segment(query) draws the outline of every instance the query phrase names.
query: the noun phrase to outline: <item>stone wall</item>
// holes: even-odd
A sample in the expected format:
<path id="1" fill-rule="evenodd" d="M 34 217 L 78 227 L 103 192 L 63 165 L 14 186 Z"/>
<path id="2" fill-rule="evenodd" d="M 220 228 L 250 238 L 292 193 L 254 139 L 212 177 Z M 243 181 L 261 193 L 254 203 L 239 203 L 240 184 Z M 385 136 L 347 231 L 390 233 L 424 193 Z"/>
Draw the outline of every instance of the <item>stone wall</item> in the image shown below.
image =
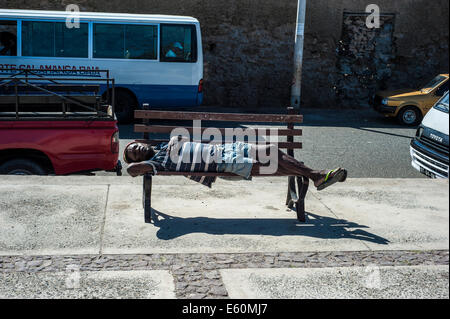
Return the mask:
<path id="1" fill-rule="evenodd" d="M 395 15 L 391 14 L 385 15 L 380 17 L 380 24 L 379 28 L 370 29 L 366 27 L 366 22 L 367 16 L 353 13 L 344 13 L 343 22 L 342 36 L 341 40 L 338 44 L 337 55 L 337 79 L 335 92 L 338 103 L 342 105 L 349 105 L 356 104 L 362 106 L 368 106 L 372 95 L 376 90 L 392 76 L 392 67 L 395 56 L 393 34 L 395 23 Z"/>
<path id="2" fill-rule="evenodd" d="M 379 88 L 416 87 L 438 73 L 448 73 L 448 62 L 449 2 L 445 0 L 376 0 L 382 12 L 393 18 L 383 25 L 376 38 L 368 33 L 364 23 L 365 17 L 359 19 L 344 17 L 345 13 L 363 13 L 370 2 L 359 0 L 308 0 L 305 42 L 304 71 L 302 90 L 302 104 L 309 107 L 367 107 L 367 98 Z M 288 105 L 292 78 L 292 69 L 297 0 L 145 0 L 38 0 L 34 1 L 16 0 L 0 0 L 0 8 L 42 9 L 63 10 L 67 4 L 77 3 L 83 11 L 95 11 L 187 15 L 197 17 L 202 24 L 205 60 L 205 104 L 235 107 L 283 107 Z M 354 57 L 342 53 L 342 47 L 350 46 Z M 362 52 L 364 57 L 356 59 Z"/>

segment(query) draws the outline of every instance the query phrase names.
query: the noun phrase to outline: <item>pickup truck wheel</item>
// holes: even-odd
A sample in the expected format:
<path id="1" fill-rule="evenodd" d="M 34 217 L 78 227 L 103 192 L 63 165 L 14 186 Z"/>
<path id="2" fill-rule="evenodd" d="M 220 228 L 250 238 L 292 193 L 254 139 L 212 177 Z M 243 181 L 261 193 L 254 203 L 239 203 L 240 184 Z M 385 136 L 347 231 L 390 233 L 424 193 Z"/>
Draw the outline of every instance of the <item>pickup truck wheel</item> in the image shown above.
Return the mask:
<path id="1" fill-rule="evenodd" d="M 410 106 L 412 107 L 405 107 L 403 110 L 402 109 L 398 115 L 398 121 L 402 124 L 410 126 L 416 125 L 420 122 L 422 118 L 422 114 L 420 112 L 418 108 Z"/>
<path id="2" fill-rule="evenodd" d="M 48 175 L 45 169 L 35 162 L 31 160 L 23 159 L 15 159 L 6 162 L 0 166 L 0 174 L 3 175 Z"/>
<path id="3" fill-rule="evenodd" d="M 133 113 L 136 101 L 134 97 L 131 93 L 122 90 L 117 92 L 116 96 L 115 107 L 115 112 L 118 122 L 122 124 L 126 124 L 131 122 L 133 118 Z"/>

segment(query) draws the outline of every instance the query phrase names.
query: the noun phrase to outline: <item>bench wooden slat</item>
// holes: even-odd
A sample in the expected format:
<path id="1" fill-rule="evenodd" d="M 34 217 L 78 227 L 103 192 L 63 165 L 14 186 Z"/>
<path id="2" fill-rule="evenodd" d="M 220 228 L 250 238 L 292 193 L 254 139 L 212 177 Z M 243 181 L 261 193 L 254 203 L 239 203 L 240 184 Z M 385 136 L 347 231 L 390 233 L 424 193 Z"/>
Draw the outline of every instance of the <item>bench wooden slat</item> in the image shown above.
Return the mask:
<path id="1" fill-rule="evenodd" d="M 223 177 L 238 177 L 238 175 L 231 173 L 217 173 L 211 172 L 213 173 L 201 172 L 181 172 L 163 171 L 159 171 L 156 176 L 192 176 L 197 177 L 195 176 L 208 177 L 212 176 Z M 289 176 L 281 173 L 276 173 L 274 174 L 269 175 L 259 174 L 252 174 L 252 177 L 261 177 L 282 176 Z"/>
<path id="2" fill-rule="evenodd" d="M 135 118 L 140 119 L 178 120 L 192 120 L 215 121 L 249 122 L 266 122 L 289 123 L 303 123 L 303 115 L 292 115 L 270 114 L 250 114 L 228 113 L 215 113 L 193 112 L 156 111 L 145 110 L 135 110 Z"/>
<path id="3" fill-rule="evenodd" d="M 302 149 L 302 143 L 300 142 L 279 142 L 278 144 L 278 148 L 283 149 Z M 136 140 L 136 142 L 138 142 L 154 146 L 159 144 L 162 143 L 166 143 L 169 141 L 165 139 L 151 139 L 149 140 Z M 221 141 L 217 141 L 203 140 L 202 143 L 206 143 L 219 144 L 224 143 Z M 262 145 L 264 144 L 260 144 L 258 145 Z"/>
<path id="4" fill-rule="evenodd" d="M 140 133 L 170 133 L 174 130 L 180 127 L 176 126 L 171 126 L 149 125 L 148 126 L 141 124 L 135 124 L 135 132 Z M 277 129 L 277 136 L 302 136 L 302 129 Z M 254 128 L 257 135 L 265 135 L 270 132 L 271 128 Z M 219 130 L 223 136 L 225 136 L 227 128 L 214 128 Z M 181 127 L 189 131 L 190 134 L 193 134 L 194 128 L 191 127 Z M 200 127 L 201 133 L 208 129 L 207 127 Z M 247 128 L 243 127 L 244 133 Z M 195 129 L 199 130 L 199 128 L 195 128 Z M 265 134 L 259 134 L 260 132 Z M 234 127 L 230 129 L 235 129 Z"/>

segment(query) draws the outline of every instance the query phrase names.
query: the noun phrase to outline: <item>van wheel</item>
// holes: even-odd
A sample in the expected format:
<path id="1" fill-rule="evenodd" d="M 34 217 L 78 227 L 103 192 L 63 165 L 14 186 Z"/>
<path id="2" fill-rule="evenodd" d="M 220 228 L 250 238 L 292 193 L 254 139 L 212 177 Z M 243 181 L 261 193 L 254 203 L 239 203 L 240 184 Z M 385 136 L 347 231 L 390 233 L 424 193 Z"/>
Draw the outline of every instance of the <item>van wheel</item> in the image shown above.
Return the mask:
<path id="1" fill-rule="evenodd" d="M 411 126 L 419 124 L 422 119 L 422 115 L 419 109 L 415 107 L 404 107 L 406 108 L 402 109 L 397 118 L 400 123 L 406 125 Z"/>
<path id="2" fill-rule="evenodd" d="M 115 113 L 118 121 L 122 124 L 126 124 L 131 122 L 133 118 L 133 114 L 135 107 L 136 102 L 134 96 L 130 93 L 126 91 L 119 90 L 116 95 L 115 108 Z"/>
<path id="3" fill-rule="evenodd" d="M 3 175 L 48 175 L 45 169 L 34 161 L 26 159 L 15 159 L 6 162 L 0 166 L 0 174 Z"/>

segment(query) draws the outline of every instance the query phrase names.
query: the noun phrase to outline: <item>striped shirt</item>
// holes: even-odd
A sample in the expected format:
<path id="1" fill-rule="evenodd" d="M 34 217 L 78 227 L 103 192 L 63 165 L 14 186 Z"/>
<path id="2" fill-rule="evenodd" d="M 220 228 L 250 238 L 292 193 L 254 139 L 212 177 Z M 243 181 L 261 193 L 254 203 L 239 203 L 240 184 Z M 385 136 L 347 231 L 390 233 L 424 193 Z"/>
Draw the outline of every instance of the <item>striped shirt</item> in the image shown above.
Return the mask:
<path id="1" fill-rule="evenodd" d="M 155 162 L 166 171 L 185 172 L 217 172 L 217 161 L 221 159 L 223 151 L 223 147 L 219 145 L 196 143 L 198 142 L 189 142 L 185 139 L 179 137 L 175 137 L 167 144 L 163 144 L 160 150 L 149 162 Z M 186 177 L 194 181 L 211 188 L 213 183 L 216 181 L 216 176 L 190 176 L 186 173 Z"/>

